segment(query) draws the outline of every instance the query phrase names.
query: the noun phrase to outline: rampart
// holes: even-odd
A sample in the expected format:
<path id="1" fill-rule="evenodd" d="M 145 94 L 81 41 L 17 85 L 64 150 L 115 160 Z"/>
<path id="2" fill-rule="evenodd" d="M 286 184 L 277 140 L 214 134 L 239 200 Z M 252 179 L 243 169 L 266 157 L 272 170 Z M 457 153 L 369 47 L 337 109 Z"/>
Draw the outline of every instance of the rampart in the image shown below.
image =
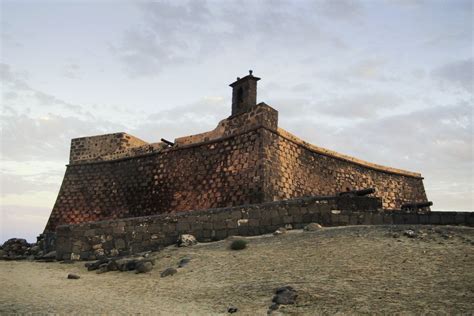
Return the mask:
<path id="1" fill-rule="evenodd" d="M 270 233 L 283 226 L 290 224 L 296 229 L 301 228 L 308 223 L 317 222 L 325 226 L 410 224 L 453 225 L 474 226 L 474 212 L 431 212 L 422 214 L 397 211 L 389 212 L 382 211 L 380 199 L 371 197 L 336 197 L 312 197 L 227 208 L 166 214 L 143 217 L 59 226 L 57 230 L 57 259 L 85 260 L 94 259 L 102 255 L 110 256 L 125 255 L 151 250 L 156 250 L 175 243 L 180 234 L 192 234 L 200 241 L 220 240 L 233 235 L 248 236 Z"/>
<path id="2" fill-rule="evenodd" d="M 403 203 L 428 201 L 420 174 L 377 165 L 309 144 L 278 127 L 278 112 L 264 103 L 256 104 L 256 83 L 258 79 L 251 74 L 232 83 L 233 91 L 232 115 L 221 121 L 214 131 L 175 139 L 171 146 L 164 143 L 148 143 L 125 133 L 120 133 L 72 139 L 70 159 L 59 194 L 44 232 L 54 232 L 58 225 L 147 216 L 176 212 L 247 205 L 311 196 L 334 195 L 342 191 L 372 187 L 376 189 L 375 196 L 382 198 L 382 206 L 385 211 L 400 209 Z"/>

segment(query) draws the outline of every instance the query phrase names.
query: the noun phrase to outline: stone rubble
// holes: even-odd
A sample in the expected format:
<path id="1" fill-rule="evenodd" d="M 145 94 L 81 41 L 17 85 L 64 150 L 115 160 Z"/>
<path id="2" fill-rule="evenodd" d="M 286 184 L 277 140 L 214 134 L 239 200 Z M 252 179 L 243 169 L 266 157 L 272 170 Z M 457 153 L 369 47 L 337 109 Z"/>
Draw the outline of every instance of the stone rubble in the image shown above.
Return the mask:
<path id="1" fill-rule="evenodd" d="M 178 248 L 179 247 L 187 247 L 192 246 L 197 244 L 197 240 L 196 239 L 193 235 L 189 234 L 184 234 L 180 235 L 177 241 Z"/>

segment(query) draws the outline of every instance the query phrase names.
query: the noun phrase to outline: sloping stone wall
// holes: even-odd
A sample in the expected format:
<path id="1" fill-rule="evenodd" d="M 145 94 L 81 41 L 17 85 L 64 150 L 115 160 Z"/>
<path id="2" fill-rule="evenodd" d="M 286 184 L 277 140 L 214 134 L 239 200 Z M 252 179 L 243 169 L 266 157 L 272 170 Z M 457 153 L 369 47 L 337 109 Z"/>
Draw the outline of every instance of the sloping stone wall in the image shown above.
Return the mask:
<path id="1" fill-rule="evenodd" d="M 249 236 L 270 233 L 289 223 L 295 228 L 301 228 L 305 225 L 312 222 L 320 223 L 324 226 L 402 224 L 434 224 L 474 226 L 474 213 L 464 212 L 433 212 L 425 214 L 408 213 L 399 211 L 389 212 L 382 212 L 380 198 L 362 197 L 310 197 L 291 200 L 236 207 L 176 213 L 126 219 L 104 221 L 74 225 L 64 225 L 57 228 L 56 250 L 58 259 L 88 260 L 101 255 L 125 255 L 148 250 L 155 250 L 175 243 L 180 234 L 193 234 L 200 241 L 220 240 L 233 235 Z"/>
<path id="2" fill-rule="evenodd" d="M 262 184 L 263 176 L 260 161 L 261 147 L 259 130 L 254 130 L 242 134 L 238 134 L 216 142 L 202 143 L 179 148 L 171 148 L 158 153 L 125 159 L 68 165 L 58 197 L 46 227 L 46 231 L 53 231 L 57 225 L 121 218 L 144 216 L 176 211 L 222 207 L 263 202 Z"/>
<path id="3" fill-rule="evenodd" d="M 283 130 L 279 129 L 278 131 L 265 130 L 263 134 L 265 175 L 264 184 L 265 200 L 281 200 L 314 195 L 327 195 L 350 190 L 358 190 L 368 188 L 376 188 L 375 196 L 382 198 L 383 208 L 389 210 L 400 209 L 403 204 L 411 202 L 425 202 L 427 199 L 421 175 L 414 173 L 373 164 L 313 146 L 304 142 Z"/>

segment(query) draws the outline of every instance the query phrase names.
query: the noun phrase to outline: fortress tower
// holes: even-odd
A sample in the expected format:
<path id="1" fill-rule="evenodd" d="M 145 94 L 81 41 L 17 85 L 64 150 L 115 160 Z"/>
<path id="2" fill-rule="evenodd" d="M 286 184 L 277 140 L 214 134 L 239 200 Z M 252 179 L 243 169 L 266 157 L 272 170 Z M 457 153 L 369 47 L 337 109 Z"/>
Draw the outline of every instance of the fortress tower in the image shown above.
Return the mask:
<path id="1" fill-rule="evenodd" d="M 88 222 L 110 219 L 127 218 L 167 213 L 252 204 L 307 196 L 334 195 L 342 191 L 370 188 L 376 188 L 375 196 L 382 198 L 383 209 L 387 211 L 400 209 L 404 203 L 427 202 L 421 174 L 370 163 L 310 144 L 278 127 L 278 111 L 264 103 L 257 103 L 257 78 L 250 74 L 232 83 L 232 109 L 231 116 L 221 121 L 214 130 L 200 134 L 177 138 L 172 144 L 160 142 L 148 143 L 125 133 L 119 133 L 78 138 L 71 140 L 70 160 L 55 204 L 44 232 L 54 232 L 58 225 Z"/>

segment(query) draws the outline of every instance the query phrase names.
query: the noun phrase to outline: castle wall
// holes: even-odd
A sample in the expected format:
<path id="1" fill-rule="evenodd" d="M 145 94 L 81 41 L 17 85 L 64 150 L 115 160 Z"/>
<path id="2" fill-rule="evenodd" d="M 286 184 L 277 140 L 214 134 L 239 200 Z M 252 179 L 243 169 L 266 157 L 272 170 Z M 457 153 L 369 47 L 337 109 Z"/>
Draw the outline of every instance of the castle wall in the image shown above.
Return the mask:
<path id="1" fill-rule="evenodd" d="M 76 138 L 71 140 L 70 157 L 70 164 L 97 160 L 99 158 L 105 160 L 113 159 L 119 155 L 133 148 L 148 145 L 146 142 L 131 135 L 124 133 L 113 133 L 115 134 L 110 134 L 87 137 Z"/>
<path id="2" fill-rule="evenodd" d="M 145 155 L 108 161 L 85 162 L 68 165 L 58 197 L 45 230 L 53 232 L 57 225 L 121 218 L 133 217 L 195 209 L 203 209 L 263 202 L 262 182 L 263 178 L 261 163 L 261 136 L 258 128 L 214 141 L 166 149 Z"/>
<path id="3" fill-rule="evenodd" d="M 92 260 L 101 255 L 113 256 L 131 254 L 149 250 L 157 250 L 161 247 L 175 244 L 179 234 L 193 234 L 200 241 L 220 240 L 232 235 L 249 236 L 274 232 L 277 228 L 290 224 L 295 228 L 301 228 L 312 222 L 320 223 L 324 226 L 412 224 L 455 225 L 474 226 L 474 212 L 433 212 L 425 214 L 408 213 L 399 211 L 389 212 L 380 211 L 381 203 L 379 198 L 363 197 L 350 198 L 340 197 L 311 197 L 291 200 L 208 210 L 166 214 L 144 217 L 59 226 L 57 230 L 57 259 Z"/>
<path id="4" fill-rule="evenodd" d="M 290 199 L 303 196 L 322 195 L 329 195 L 344 191 L 371 188 L 376 188 L 375 196 L 382 198 L 383 209 L 400 209 L 402 204 L 410 202 L 422 202 L 427 201 L 421 175 L 419 174 L 373 164 L 308 144 L 280 128 L 277 132 L 266 129 L 263 133 L 265 177 L 264 182 L 265 201 Z"/>

